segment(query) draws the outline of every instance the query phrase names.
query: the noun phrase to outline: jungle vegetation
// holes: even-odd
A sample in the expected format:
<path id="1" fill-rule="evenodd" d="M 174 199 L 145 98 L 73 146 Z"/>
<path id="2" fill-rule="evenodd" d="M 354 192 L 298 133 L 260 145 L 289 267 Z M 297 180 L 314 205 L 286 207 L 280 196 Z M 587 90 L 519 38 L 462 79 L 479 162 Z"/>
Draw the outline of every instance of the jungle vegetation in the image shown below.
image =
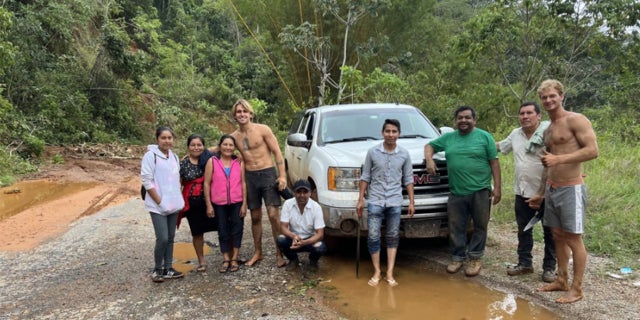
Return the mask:
<path id="1" fill-rule="evenodd" d="M 7 184 L 17 177 L 36 168 L 46 145 L 94 143 L 146 144 L 152 142 L 153 129 L 159 124 L 172 126 L 180 138 L 197 131 L 213 141 L 230 127 L 229 111 L 236 98 L 248 98 L 256 109 L 256 121 L 270 125 L 282 142 L 294 113 L 318 105 L 357 102 L 399 102 L 417 106 L 438 126 L 452 125 L 453 109 L 462 104 L 475 106 L 479 115 L 478 126 L 494 134 L 496 140 L 505 137 L 516 124 L 519 102 L 537 99 L 536 88 L 543 79 L 556 78 L 567 86 L 565 108 L 588 115 L 595 127 L 602 155 L 587 165 L 591 197 L 592 227 L 608 239 L 588 242 L 590 247 L 605 255 L 622 252 L 636 256 L 640 251 L 640 221 L 638 187 L 640 72 L 640 1 L 627 0 L 233 0 L 4 0 L 0 6 L 0 184 Z M 509 158 L 504 158 L 504 200 L 497 214 L 512 222 L 510 195 Z"/>

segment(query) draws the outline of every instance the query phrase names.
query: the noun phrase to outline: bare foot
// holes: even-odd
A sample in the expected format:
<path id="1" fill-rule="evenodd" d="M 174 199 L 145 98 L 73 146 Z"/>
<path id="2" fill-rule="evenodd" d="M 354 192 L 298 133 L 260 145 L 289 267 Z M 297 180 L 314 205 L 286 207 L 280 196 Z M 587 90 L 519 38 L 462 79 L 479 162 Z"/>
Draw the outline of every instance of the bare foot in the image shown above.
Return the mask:
<path id="1" fill-rule="evenodd" d="M 248 261 L 246 262 L 246 266 L 248 266 L 250 267 L 263 260 L 261 253 L 254 253 L 253 257 Z"/>
<path id="2" fill-rule="evenodd" d="M 576 302 L 582 299 L 583 298 L 582 291 L 580 290 L 571 289 L 566 295 L 562 296 L 555 300 L 557 303 L 561 303 L 563 304 Z"/>
<path id="3" fill-rule="evenodd" d="M 569 289 L 567 284 L 556 280 L 556 281 L 538 288 L 535 290 L 539 292 L 562 291 L 568 291 Z"/>
<path id="4" fill-rule="evenodd" d="M 277 267 L 279 268 L 283 267 L 287 265 L 287 263 L 281 255 L 277 255 L 276 257 L 277 263 Z"/>

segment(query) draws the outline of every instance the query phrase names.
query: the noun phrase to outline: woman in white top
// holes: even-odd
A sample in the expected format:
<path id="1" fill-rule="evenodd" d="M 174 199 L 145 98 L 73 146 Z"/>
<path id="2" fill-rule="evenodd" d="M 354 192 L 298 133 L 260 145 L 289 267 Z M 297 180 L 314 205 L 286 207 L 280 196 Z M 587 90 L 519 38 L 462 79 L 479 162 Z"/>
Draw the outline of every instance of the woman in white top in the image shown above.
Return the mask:
<path id="1" fill-rule="evenodd" d="M 141 163 L 141 177 L 143 186 L 146 190 L 145 209 L 149 211 L 154 228 L 156 239 L 154 251 L 155 266 L 151 277 L 153 282 L 162 282 L 167 279 L 184 277 L 182 273 L 177 271 L 172 267 L 173 253 L 173 245 L 179 211 L 184 207 L 184 201 L 181 192 L 181 188 L 178 157 L 171 151 L 175 136 L 170 127 L 161 126 L 156 129 L 156 138 L 157 144 L 149 145 Z"/>

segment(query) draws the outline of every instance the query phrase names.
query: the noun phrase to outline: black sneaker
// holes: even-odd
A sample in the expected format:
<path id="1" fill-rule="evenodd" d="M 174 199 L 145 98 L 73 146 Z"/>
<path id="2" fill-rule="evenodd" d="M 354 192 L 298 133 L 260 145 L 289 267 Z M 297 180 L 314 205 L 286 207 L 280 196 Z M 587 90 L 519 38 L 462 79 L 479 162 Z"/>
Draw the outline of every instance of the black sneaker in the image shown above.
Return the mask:
<path id="1" fill-rule="evenodd" d="M 161 283 L 159 282 L 164 282 L 163 270 L 161 269 L 155 269 L 153 273 L 151 275 L 151 280 L 154 282 Z"/>
<path id="2" fill-rule="evenodd" d="M 173 268 L 171 268 L 167 270 L 164 270 L 163 275 L 164 279 L 173 279 L 185 277 L 183 273 L 178 271 Z"/>

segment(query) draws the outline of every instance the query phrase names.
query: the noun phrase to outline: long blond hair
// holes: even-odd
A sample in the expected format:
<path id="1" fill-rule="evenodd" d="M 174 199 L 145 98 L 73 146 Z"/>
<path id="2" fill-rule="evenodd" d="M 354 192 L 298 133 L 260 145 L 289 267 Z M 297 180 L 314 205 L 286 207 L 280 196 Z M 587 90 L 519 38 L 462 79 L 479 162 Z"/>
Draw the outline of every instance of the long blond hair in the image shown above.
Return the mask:
<path id="1" fill-rule="evenodd" d="M 250 112 L 252 120 L 254 115 L 254 110 L 250 103 L 247 100 L 243 99 L 238 99 L 234 104 L 231 110 L 231 115 L 234 119 L 238 106 L 242 106 L 247 110 Z"/>

